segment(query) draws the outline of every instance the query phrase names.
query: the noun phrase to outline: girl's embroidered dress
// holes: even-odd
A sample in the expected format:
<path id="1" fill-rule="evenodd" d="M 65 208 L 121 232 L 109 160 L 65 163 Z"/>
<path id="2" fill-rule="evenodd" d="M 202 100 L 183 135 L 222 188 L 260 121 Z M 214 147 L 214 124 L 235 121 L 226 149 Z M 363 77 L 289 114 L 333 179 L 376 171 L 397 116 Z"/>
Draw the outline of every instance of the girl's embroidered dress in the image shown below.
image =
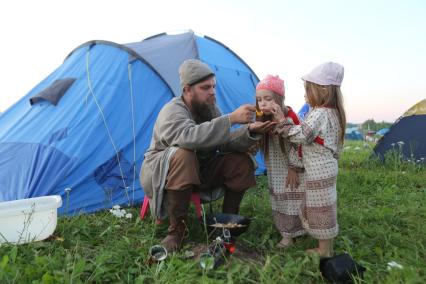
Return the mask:
<path id="1" fill-rule="evenodd" d="M 288 142 L 289 141 L 278 136 L 278 135 L 268 136 L 267 143 L 268 148 L 265 152 L 265 160 L 268 171 L 267 175 L 268 179 L 271 207 L 275 225 L 283 237 L 291 238 L 305 234 L 299 214 L 300 209 L 305 193 L 305 183 L 303 171 L 298 173 L 300 187 L 293 189 L 285 186 L 289 166 L 290 167 L 301 169 L 304 167 L 301 160 L 301 152 L 298 146 Z M 297 115 L 289 108 L 287 119 L 287 123 L 292 124 L 298 124 Z"/>
<path id="2" fill-rule="evenodd" d="M 341 149 L 338 141 L 340 132 L 338 113 L 334 108 L 317 107 L 310 111 L 305 120 L 299 125 L 291 124 L 288 120 L 276 126 L 276 133 L 287 138 L 290 142 L 303 145 L 303 155 L 302 159 L 305 170 L 304 177 L 305 193 L 299 216 L 300 216 L 303 228 L 316 239 L 330 239 L 336 237 L 338 233 L 337 214 L 337 202 L 336 182 L 338 171 L 338 166 L 337 159 Z"/>

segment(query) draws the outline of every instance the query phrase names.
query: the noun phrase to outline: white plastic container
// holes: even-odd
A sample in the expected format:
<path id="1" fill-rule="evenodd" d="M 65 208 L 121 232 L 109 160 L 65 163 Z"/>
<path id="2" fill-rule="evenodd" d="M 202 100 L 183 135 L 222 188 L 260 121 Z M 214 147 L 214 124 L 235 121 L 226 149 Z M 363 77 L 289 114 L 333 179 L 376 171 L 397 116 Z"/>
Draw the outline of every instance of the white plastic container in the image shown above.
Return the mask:
<path id="1" fill-rule="evenodd" d="M 60 196 L 56 195 L 48 196 L 24 199 L 4 202 L 0 202 L 0 243 L 19 243 L 19 244 L 42 240 L 50 236 L 55 230 L 57 223 L 57 210 L 62 204 L 62 200 Z"/>

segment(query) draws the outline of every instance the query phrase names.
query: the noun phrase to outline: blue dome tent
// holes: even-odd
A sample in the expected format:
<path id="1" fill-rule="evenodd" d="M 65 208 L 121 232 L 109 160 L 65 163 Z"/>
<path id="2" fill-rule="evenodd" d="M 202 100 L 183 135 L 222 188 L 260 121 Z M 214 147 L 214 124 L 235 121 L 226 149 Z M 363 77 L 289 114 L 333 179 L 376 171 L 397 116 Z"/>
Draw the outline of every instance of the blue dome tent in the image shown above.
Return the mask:
<path id="1" fill-rule="evenodd" d="M 303 120 L 304 120 L 306 115 L 309 113 L 310 109 L 310 107 L 308 103 L 304 103 L 304 104 L 300 109 L 298 112 L 298 116 Z"/>
<path id="2" fill-rule="evenodd" d="M 381 138 L 376 145 L 374 149 L 375 154 L 383 161 L 385 160 L 385 155 L 390 150 L 395 150 L 400 151 L 404 159 L 411 159 L 425 165 L 426 153 L 426 99 L 423 99 L 408 110 L 397 120 Z"/>
<path id="3" fill-rule="evenodd" d="M 357 127 L 350 127 L 352 128 L 347 128 L 345 131 L 345 139 L 348 140 L 362 140 L 364 139 L 362 134 L 361 133 L 358 129 Z"/>
<path id="4" fill-rule="evenodd" d="M 143 159 L 143 155 L 151 140 L 152 129 L 158 113 L 164 104 L 180 94 L 178 67 L 187 58 L 197 58 L 208 64 L 216 72 L 217 88 L 217 101 L 223 113 L 229 113 L 241 104 L 254 103 L 255 86 L 259 80 L 247 64 L 227 47 L 210 37 L 197 35 L 191 31 L 181 34 L 160 34 L 138 42 L 123 45 L 105 41 L 90 41 L 78 47 L 68 55 L 62 65 L 37 85 L 25 96 L 0 116 L 0 202 L 32 197 L 59 194 L 66 201 L 58 212 L 62 214 L 90 213 L 117 204 L 139 204 L 144 195 L 139 183 L 139 172 Z M 259 174 L 265 170 L 264 165 L 258 156 Z"/>

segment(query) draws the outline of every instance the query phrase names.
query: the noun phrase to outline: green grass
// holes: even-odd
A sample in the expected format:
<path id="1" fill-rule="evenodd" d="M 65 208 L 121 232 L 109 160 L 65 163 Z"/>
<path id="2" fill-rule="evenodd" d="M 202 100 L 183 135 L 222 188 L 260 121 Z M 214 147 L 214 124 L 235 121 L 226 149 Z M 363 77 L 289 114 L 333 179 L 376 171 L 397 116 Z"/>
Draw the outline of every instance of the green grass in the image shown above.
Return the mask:
<path id="1" fill-rule="evenodd" d="M 305 255 L 304 250 L 314 245 L 315 241 L 308 237 L 300 237 L 293 248 L 285 252 L 279 251 L 274 248 L 280 237 L 273 225 L 265 177 L 258 177 L 258 188 L 250 189 L 243 202 L 241 211 L 243 215 L 253 217 L 249 230 L 238 238 L 238 244 L 258 252 L 261 256 L 256 260 L 234 257 L 214 271 L 205 272 L 200 269 L 195 259 L 185 259 L 183 254 L 175 254 L 162 263 L 150 265 L 146 263 L 149 247 L 159 242 L 166 233 L 167 224 L 156 226 L 150 218 L 142 221 L 138 218 L 138 208 L 128 208 L 133 214 L 133 219 L 117 218 L 108 211 L 74 217 L 60 217 L 54 236 L 48 240 L 22 245 L 0 245 L 0 283 L 286 283 L 320 283 L 324 282 L 318 269 L 319 259 Z M 351 141 L 343 153 L 339 166 L 338 186 L 338 216 L 340 232 L 335 242 L 335 253 L 348 252 L 355 260 L 367 268 L 364 279 L 356 279 L 356 283 L 426 283 L 426 239 L 424 225 L 426 217 L 426 168 L 412 163 L 403 163 L 394 158 L 385 166 L 369 158 L 373 146 Z M 194 211 L 191 207 L 189 219 L 190 230 L 188 240 L 201 243 L 206 242 L 206 236 L 202 228 L 197 222 Z M 387 270 L 387 264 L 392 260 L 402 265 L 403 269 Z M 220 204 L 215 202 L 214 207 L 218 209 Z"/>

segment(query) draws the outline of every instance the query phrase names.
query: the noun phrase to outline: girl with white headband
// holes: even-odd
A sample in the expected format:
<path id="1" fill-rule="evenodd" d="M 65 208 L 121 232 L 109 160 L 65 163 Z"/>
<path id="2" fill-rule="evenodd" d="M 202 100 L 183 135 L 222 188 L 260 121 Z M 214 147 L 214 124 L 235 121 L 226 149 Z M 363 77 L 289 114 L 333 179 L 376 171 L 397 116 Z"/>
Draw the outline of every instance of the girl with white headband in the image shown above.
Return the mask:
<path id="1" fill-rule="evenodd" d="M 282 137 L 287 138 L 290 142 L 300 144 L 303 148 L 303 154 L 302 158 L 305 169 L 305 193 L 299 215 L 302 221 L 303 228 L 313 237 L 319 241 L 318 247 L 306 251 L 310 253 L 315 253 L 321 256 L 330 256 L 332 252 L 332 241 L 338 234 L 337 211 L 337 200 L 336 183 L 338 171 L 338 159 L 344 140 L 346 120 L 340 87 L 343 79 L 344 69 L 341 65 L 331 62 L 327 62 L 315 68 L 308 74 L 302 77 L 305 85 L 305 99 L 312 109 L 300 125 L 290 123 L 279 105 L 275 104 L 271 111 L 275 121 L 279 121 L 274 132 Z"/>

